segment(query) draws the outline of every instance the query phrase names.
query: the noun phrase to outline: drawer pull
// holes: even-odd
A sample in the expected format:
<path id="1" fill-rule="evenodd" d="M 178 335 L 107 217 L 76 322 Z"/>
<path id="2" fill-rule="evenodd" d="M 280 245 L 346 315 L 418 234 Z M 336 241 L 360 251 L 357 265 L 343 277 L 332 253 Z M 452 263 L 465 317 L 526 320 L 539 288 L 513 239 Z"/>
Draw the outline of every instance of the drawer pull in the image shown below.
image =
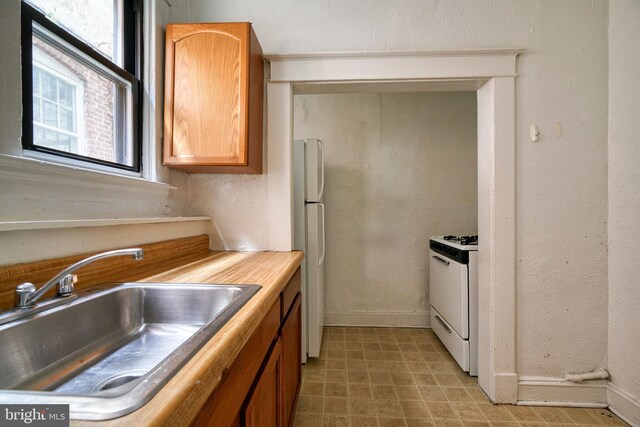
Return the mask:
<path id="1" fill-rule="evenodd" d="M 440 317 L 441 316 L 435 315 L 435 317 L 436 319 L 445 330 L 446 332 L 450 334 L 452 332 L 451 330 L 446 324 Z"/>
<path id="2" fill-rule="evenodd" d="M 438 256 L 434 255 L 431 257 L 442 263 L 448 266 L 450 263 L 450 262 Z"/>

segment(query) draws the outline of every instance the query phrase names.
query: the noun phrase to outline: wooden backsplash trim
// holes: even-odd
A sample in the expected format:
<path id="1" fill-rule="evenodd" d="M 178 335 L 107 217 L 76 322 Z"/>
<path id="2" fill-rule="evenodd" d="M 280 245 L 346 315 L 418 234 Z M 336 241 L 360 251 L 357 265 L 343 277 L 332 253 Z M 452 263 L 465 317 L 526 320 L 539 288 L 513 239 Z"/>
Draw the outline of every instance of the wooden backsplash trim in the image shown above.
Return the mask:
<path id="1" fill-rule="evenodd" d="M 187 262 L 195 261 L 206 257 L 209 253 L 209 239 L 207 235 L 200 235 L 138 246 L 144 249 L 144 259 L 136 261 L 129 257 L 122 256 L 101 260 L 77 270 L 78 280 L 76 284 L 76 289 L 82 289 L 96 284 L 108 282 L 134 281 L 175 268 Z M 0 308 L 10 308 L 13 304 L 14 292 L 16 285 L 29 281 L 39 287 L 65 268 L 74 263 L 99 252 L 94 252 L 78 255 L 29 263 L 19 264 L 0 267 Z M 54 289 L 42 298 L 47 298 L 53 295 Z"/>

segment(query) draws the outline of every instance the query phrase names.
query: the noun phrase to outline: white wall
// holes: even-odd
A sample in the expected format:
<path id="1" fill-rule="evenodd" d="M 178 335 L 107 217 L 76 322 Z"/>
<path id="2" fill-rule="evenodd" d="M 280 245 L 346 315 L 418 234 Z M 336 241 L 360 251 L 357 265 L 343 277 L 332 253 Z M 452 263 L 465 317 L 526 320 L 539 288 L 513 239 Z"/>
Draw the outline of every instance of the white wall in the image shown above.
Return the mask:
<path id="1" fill-rule="evenodd" d="M 635 401 L 635 416 L 629 419 L 640 426 L 640 222 L 640 192 L 638 188 L 640 181 L 640 104 L 640 55 L 637 48 L 640 37 L 640 3 L 633 0 L 611 1 L 609 8 L 609 306 L 608 365 L 615 394 L 626 394 Z M 610 395 L 611 404 L 615 409 L 624 410 L 624 400 L 615 395 Z"/>
<path id="2" fill-rule="evenodd" d="M 265 250 L 269 248 L 269 226 L 267 217 L 265 213 L 267 208 L 267 179 L 266 174 L 256 175 L 195 174 L 190 176 L 190 203 L 189 208 L 192 213 L 216 218 L 215 223 L 215 231 L 212 235 L 211 248 L 217 250 L 223 249 L 247 251 L 254 250 Z"/>
<path id="3" fill-rule="evenodd" d="M 294 96 L 294 138 L 322 138 L 325 149 L 326 262 L 325 275 L 326 320 L 330 324 L 428 326 L 428 238 L 434 234 L 477 234 L 476 92 L 441 93 L 397 93 Z"/>
<path id="4" fill-rule="evenodd" d="M 569 372 L 591 370 L 605 364 L 607 325 L 607 32 L 607 1 L 568 0 L 560 2 L 495 0 L 473 1 L 452 0 L 446 2 L 415 0 L 392 2 L 381 0 L 336 1 L 286 0 L 275 2 L 189 0 L 189 18 L 193 21 L 252 21 L 265 53 L 294 53 L 340 51 L 426 51 L 506 47 L 526 48 L 527 52 L 520 56 L 516 84 L 516 116 L 517 306 L 517 373 L 526 376 L 562 377 Z M 541 128 L 541 140 L 535 144 L 529 140 L 529 128 L 533 122 Z M 250 214 L 255 217 L 267 218 L 266 210 Z M 232 204 L 224 206 L 227 215 L 236 210 Z M 556 122 L 561 126 L 561 137 L 556 134 Z M 242 230 L 250 235 L 259 229 Z"/>
<path id="5" fill-rule="evenodd" d="M 105 220 L 57 221 L 41 222 L 37 224 L 0 224 L 0 265 L 12 265 L 87 253 L 134 246 L 191 236 L 209 234 L 212 226 L 208 217 L 172 217 L 170 218 Z"/>

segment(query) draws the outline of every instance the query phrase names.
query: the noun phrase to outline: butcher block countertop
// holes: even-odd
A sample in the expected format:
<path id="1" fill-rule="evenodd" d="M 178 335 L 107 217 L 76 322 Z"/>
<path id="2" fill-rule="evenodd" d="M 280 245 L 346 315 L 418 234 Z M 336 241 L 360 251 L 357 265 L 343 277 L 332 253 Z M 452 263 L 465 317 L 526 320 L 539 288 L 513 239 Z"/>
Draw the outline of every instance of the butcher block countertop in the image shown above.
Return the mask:
<path id="1" fill-rule="evenodd" d="M 144 282 L 204 283 L 217 284 L 257 284 L 262 286 L 261 290 L 249 300 L 185 366 L 144 406 L 132 413 L 116 419 L 104 421 L 91 421 L 71 420 L 71 426 L 184 426 L 190 424 L 219 382 L 225 370 L 230 367 L 242 348 L 276 300 L 301 263 L 303 256 L 302 252 L 212 252 L 206 257 L 138 280 Z"/>

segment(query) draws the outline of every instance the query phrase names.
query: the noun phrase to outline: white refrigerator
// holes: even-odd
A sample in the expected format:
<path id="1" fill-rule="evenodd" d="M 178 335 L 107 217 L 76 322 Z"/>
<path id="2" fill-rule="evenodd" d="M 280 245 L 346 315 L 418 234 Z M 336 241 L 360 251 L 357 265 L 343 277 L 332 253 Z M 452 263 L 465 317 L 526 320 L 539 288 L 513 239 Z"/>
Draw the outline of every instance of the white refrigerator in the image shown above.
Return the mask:
<path id="1" fill-rule="evenodd" d="M 302 267 L 302 323 L 302 361 L 306 362 L 307 355 L 311 357 L 319 357 L 324 324 L 324 278 L 325 244 L 325 210 L 323 202 L 324 181 L 324 166 L 322 141 L 316 139 L 294 140 L 293 153 L 294 175 L 294 248 L 304 251 L 305 257 Z"/>

